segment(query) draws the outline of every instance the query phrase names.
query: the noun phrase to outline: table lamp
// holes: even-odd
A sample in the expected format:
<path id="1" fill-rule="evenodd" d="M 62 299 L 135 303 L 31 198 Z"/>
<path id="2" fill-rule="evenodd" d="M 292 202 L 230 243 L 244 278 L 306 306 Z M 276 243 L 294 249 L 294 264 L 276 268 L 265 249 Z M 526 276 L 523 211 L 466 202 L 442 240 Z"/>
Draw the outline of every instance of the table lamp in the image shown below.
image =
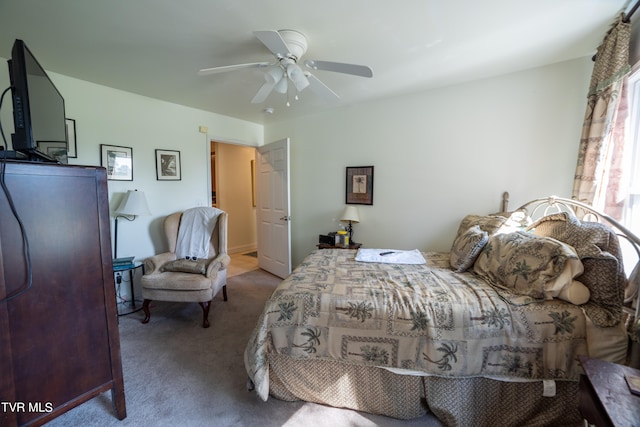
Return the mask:
<path id="1" fill-rule="evenodd" d="M 349 223 L 346 230 L 349 234 L 349 243 L 352 244 L 354 243 L 352 236 L 353 234 L 353 230 L 352 223 L 357 223 L 360 221 L 357 209 L 355 206 L 347 206 L 344 211 L 341 217 L 340 221 Z"/>

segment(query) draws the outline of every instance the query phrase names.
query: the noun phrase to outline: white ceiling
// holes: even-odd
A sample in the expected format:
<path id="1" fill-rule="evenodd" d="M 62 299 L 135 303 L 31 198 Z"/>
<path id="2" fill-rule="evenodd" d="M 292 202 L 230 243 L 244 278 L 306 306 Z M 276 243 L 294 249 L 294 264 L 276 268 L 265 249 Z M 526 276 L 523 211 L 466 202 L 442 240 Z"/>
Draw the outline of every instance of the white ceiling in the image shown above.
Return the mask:
<path id="1" fill-rule="evenodd" d="M 200 68 L 273 60 L 273 56 L 253 35 L 254 30 L 296 29 L 306 35 L 309 47 L 303 58 L 369 65 L 375 74 L 371 79 L 322 71 L 313 73 L 341 97 L 338 105 L 345 105 L 493 76 L 593 54 L 618 13 L 627 9 L 630 0 L 397 0 L 270 0 L 0 0 L 0 56 L 8 59 L 14 39 L 21 37 L 46 70 L 130 92 L 260 123 L 316 112 L 336 105 L 323 102 L 308 90 L 300 94 L 301 99 L 286 107 L 286 95 L 272 93 L 264 104 L 251 104 L 251 100 L 264 81 L 260 69 L 246 69 L 224 74 L 196 76 Z M 262 113 L 267 105 L 275 108 L 271 116 Z"/>

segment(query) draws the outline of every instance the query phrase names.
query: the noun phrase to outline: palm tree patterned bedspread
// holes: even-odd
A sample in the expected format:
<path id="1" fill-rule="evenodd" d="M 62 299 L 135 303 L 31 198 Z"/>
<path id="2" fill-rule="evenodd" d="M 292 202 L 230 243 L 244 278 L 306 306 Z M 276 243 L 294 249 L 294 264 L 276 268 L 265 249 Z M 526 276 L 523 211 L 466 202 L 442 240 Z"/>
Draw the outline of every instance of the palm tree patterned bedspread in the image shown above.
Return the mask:
<path id="1" fill-rule="evenodd" d="M 449 253 L 425 252 L 426 265 L 403 265 L 355 262 L 356 250 L 314 250 L 277 288 L 267 302 L 245 350 L 245 365 L 260 397 L 266 401 L 269 391 L 268 354 L 274 352 L 300 359 L 337 360 L 348 363 L 377 366 L 407 373 L 448 377 L 487 377 L 512 381 L 549 379 L 578 381 L 580 371 L 576 360 L 578 354 L 587 354 L 585 317 L 580 307 L 558 300 L 516 306 L 472 272 L 456 273 L 450 269 Z"/>

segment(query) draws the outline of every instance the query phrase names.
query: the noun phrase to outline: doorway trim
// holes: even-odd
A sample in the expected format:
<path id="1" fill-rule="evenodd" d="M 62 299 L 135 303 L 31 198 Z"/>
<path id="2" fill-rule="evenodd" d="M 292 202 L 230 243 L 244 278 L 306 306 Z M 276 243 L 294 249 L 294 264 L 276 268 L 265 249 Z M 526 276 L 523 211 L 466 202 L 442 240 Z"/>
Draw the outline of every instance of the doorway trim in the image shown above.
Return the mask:
<path id="1" fill-rule="evenodd" d="M 260 146 L 258 145 L 244 141 L 220 137 L 220 138 L 213 136 L 207 132 L 205 135 L 206 136 L 205 145 L 206 177 L 205 189 L 204 190 L 205 198 L 208 202 L 208 206 L 211 206 L 212 178 L 211 158 L 212 152 L 211 148 L 213 143 L 218 143 L 235 146 L 251 148 L 255 150 Z M 250 245 L 245 245 L 241 247 L 237 245 L 230 249 L 229 254 L 243 253 L 252 250 L 256 250 L 257 246 L 257 235 L 256 240 L 254 244 Z M 224 206 L 220 208 L 220 198 L 217 194 L 217 202 L 218 208 L 224 209 Z M 216 153 L 217 160 L 219 161 L 219 153 Z M 216 185 L 219 190 L 219 184 L 217 181 Z M 255 225 L 257 229 L 257 218 Z M 247 174 L 249 171 L 247 168 Z"/>

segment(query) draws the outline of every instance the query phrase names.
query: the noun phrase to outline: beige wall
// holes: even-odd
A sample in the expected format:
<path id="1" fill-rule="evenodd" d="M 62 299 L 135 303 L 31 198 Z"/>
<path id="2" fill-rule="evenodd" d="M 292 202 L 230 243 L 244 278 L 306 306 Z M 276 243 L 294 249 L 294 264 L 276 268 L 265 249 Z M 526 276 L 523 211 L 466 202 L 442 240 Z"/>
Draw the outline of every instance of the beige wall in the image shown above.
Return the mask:
<path id="1" fill-rule="evenodd" d="M 217 183 L 216 181 L 218 208 L 229 213 L 228 236 L 228 249 L 231 254 L 255 250 L 257 246 L 256 227 L 256 210 L 252 203 L 251 160 L 255 160 L 255 148 L 251 147 L 217 142 L 216 146 L 217 170 Z"/>
<path id="2" fill-rule="evenodd" d="M 356 239 L 369 247 L 417 248 L 427 250 L 448 250 L 460 220 L 466 213 L 485 213 L 498 210 L 500 193 L 510 190 L 512 205 L 550 194 L 570 196 L 586 97 L 593 64 L 591 56 L 498 77 L 331 110 L 286 122 L 261 125 L 168 103 L 54 74 L 50 75 L 65 97 L 68 117 L 77 119 L 78 158 L 71 163 L 100 165 L 100 143 L 133 147 L 134 181 L 109 181 L 110 203 L 114 208 L 128 189 L 145 190 L 152 215 L 121 224 L 118 255 L 142 258 L 166 250 L 161 231 L 163 217 L 172 212 L 210 203 L 208 175 L 210 139 L 256 146 L 287 137 L 291 138 L 291 199 L 293 266 L 314 248 L 319 234 L 338 229 L 337 219 L 344 208 L 345 166 L 375 165 L 374 205 L 359 207 L 361 222 L 355 225 Z M 255 244 L 255 213 L 251 205 L 249 157 L 232 158 L 220 165 L 230 171 L 238 170 L 240 178 L 230 180 L 231 189 L 221 193 L 221 208 L 230 211 L 230 250 L 240 250 Z M 181 151 L 182 181 L 157 181 L 155 174 L 155 148 Z M 3 123 L 12 123 L 10 109 L 3 109 Z M 8 82 L 7 70 L 0 68 L 0 81 Z M 209 128 L 209 135 L 198 132 L 201 125 Z"/>
<path id="3" fill-rule="evenodd" d="M 262 145 L 263 126 L 246 121 L 153 99 L 53 73 L 48 74 L 65 98 L 66 116 L 76 120 L 78 158 L 70 159 L 70 163 L 82 165 L 100 165 L 100 143 L 133 148 L 133 181 L 107 181 L 112 211 L 116 208 L 127 191 L 137 189 L 145 192 L 152 215 L 137 217 L 134 222 L 119 221 L 118 256 L 135 256 L 137 260 L 165 251 L 168 247 L 161 227 L 165 215 L 192 207 L 208 205 L 210 201 L 208 178 L 209 158 L 209 141 L 215 137 L 225 141 L 236 141 L 255 146 Z M 155 149 L 175 150 L 180 152 L 182 175 L 180 181 L 158 181 L 156 177 Z M 0 112 L 5 133 L 8 138 L 13 130 L 12 109 L 9 105 Z M 6 87 L 9 83 L 7 67 L 0 67 L 0 81 Z M 210 135 L 200 132 L 200 126 L 209 128 Z"/>
<path id="4" fill-rule="evenodd" d="M 499 210 L 501 193 L 509 190 L 513 207 L 530 199 L 549 195 L 570 196 L 589 81 L 593 65 L 589 57 L 492 78 L 341 108 L 265 126 L 264 141 L 272 141 L 287 137 L 291 140 L 291 201 L 293 266 L 297 265 L 317 245 L 318 235 L 337 230 L 339 217 L 345 206 L 345 166 L 375 166 L 373 206 L 358 206 L 361 223 L 354 225 L 355 239 L 366 247 L 432 250 L 449 250 L 460 220 L 468 213 L 485 214 Z"/>

